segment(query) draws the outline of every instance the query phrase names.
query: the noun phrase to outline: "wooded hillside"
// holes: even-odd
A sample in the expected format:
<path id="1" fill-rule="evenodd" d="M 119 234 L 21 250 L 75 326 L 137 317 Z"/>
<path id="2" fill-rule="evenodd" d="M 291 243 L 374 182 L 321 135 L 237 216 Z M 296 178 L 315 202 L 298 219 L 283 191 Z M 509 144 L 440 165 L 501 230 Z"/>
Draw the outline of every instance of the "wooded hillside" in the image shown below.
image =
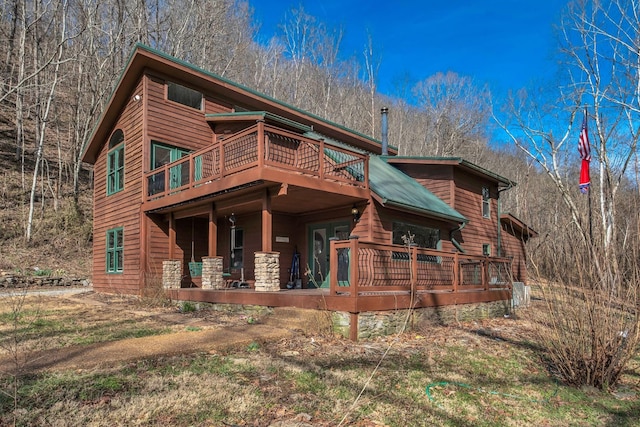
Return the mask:
<path id="1" fill-rule="evenodd" d="M 331 28 L 298 8 L 284 16 L 281 31 L 264 44 L 255 43 L 256 25 L 249 4 L 238 0 L 136 0 L 53 0 L 49 2 L 9 0 L 2 3 L 0 54 L 5 58 L 0 85 L 0 170 L 3 175 L 0 190 L 0 269 L 39 267 L 89 273 L 91 230 L 91 171 L 80 162 L 81 153 L 134 44 L 140 42 L 347 127 L 380 138 L 380 107 L 389 106 L 389 142 L 403 155 L 458 156 L 518 182 L 517 187 L 501 194 L 502 212 L 510 212 L 541 233 L 530 247 L 536 265 L 544 270 L 562 261 L 556 255 L 572 251 L 570 232 L 577 223 L 582 231 L 587 230 L 587 199 L 577 192 L 577 142 L 579 129 L 575 121 L 581 98 L 574 94 L 576 108 L 556 114 L 556 124 L 565 131 L 565 145 L 557 149 L 550 167 L 539 161 L 547 148 L 537 152 L 525 143 L 529 134 L 536 141 L 555 141 L 552 130 L 532 131 L 536 123 L 522 119 L 522 112 L 542 111 L 552 97 L 535 100 L 524 90 L 513 98 L 521 103 L 493 99 L 489 88 L 469 78 L 444 71 L 407 87 L 403 98 L 379 95 L 376 84 L 378 64 L 385 59 L 377 51 L 375 40 L 363 47 L 363 57 L 345 57 L 341 53 L 341 29 Z M 594 197 L 592 211 L 596 219 L 591 232 L 604 238 L 609 229 L 597 224 L 611 212 L 620 219 L 614 227 L 616 251 L 626 251 L 637 226 L 638 187 L 632 166 L 638 167 L 637 157 L 629 157 L 622 170 L 612 165 L 620 182 L 614 200 Z M 593 187 L 602 187 L 595 177 L 609 174 L 609 169 L 592 170 Z M 504 129 L 495 126 L 494 114 Z M 626 131 L 617 127 L 618 136 Z M 594 160 L 602 153 L 596 149 Z"/>

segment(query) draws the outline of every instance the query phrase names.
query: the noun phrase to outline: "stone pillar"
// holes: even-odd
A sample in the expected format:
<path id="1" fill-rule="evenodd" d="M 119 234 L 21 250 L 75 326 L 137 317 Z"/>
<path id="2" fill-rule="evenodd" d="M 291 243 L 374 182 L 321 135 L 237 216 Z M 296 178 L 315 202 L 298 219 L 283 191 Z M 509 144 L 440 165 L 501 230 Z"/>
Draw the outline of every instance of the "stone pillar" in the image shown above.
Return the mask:
<path id="1" fill-rule="evenodd" d="M 163 270 L 162 281 L 164 289 L 178 289 L 181 287 L 182 271 L 182 260 L 164 260 L 163 263 Z"/>
<path id="2" fill-rule="evenodd" d="M 280 277 L 279 252 L 255 252 L 255 291 L 280 291 Z"/>
<path id="3" fill-rule="evenodd" d="M 223 257 L 219 256 L 214 257 L 202 257 L 202 289 L 223 289 L 225 286 L 225 282 L 223 276 Z"/>

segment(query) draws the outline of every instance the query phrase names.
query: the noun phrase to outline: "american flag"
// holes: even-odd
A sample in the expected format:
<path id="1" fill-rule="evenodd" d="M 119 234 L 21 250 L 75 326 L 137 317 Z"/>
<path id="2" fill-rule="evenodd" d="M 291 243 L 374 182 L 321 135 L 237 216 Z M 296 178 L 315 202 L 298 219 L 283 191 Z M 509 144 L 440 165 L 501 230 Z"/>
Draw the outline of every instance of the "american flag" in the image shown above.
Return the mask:
<path id="1" fill-rule="evenodd" d="M 588 192 L 590 185 L 590 177 L 589 168 L 591 157 L 590 145 L 588 136 L 587 117 L 587 109 L 585 108 L 583 120 L 580 134 L 578 148 L 581 159 L 581 166 L 579 187 L 581 192 L 586 194 Z"/>

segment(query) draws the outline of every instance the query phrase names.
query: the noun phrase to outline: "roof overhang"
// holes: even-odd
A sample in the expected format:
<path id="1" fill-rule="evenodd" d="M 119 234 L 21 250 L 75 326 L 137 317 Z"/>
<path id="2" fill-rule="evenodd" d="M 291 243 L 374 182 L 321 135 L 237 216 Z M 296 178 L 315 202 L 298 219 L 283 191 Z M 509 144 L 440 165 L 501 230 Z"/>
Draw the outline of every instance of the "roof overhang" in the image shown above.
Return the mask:
<path id="1" fill-rule="evenodd" d="M 459 157 L 424 157 L 402 156 L 386 156 L 385 159 L 389 164 L 408 164 L 431 165 L 449 165 L 479 176 L 493 180 L 501 187 L 509 188 L 517 185 L 516 182 L 502 176 Z"/>
<path id="2" fill-rule="evenodd" d="M 521 220 L 510 213 L 501 214 L 500 219 L 501 223 L 507 225 L 516 233 L 524 237 L 529 238 L 534 238 L 538 236 L 538 232 L 537 232 Z"/>

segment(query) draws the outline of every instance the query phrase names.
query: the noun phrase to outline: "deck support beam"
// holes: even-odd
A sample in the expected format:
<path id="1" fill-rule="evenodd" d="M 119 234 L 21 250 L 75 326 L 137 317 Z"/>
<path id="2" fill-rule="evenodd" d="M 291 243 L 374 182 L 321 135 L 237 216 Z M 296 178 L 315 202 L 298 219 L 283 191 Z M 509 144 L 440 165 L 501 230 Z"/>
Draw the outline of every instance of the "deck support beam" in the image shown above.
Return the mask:
<path id="1" fill-rule="evenodd" d="M 358 320 L 359 318 L 358 313 L 350 313 L 350 328 L 349 332 L 350 336 L 349 335 L 350 340 L 355 342 L 358 341 Z"/>

